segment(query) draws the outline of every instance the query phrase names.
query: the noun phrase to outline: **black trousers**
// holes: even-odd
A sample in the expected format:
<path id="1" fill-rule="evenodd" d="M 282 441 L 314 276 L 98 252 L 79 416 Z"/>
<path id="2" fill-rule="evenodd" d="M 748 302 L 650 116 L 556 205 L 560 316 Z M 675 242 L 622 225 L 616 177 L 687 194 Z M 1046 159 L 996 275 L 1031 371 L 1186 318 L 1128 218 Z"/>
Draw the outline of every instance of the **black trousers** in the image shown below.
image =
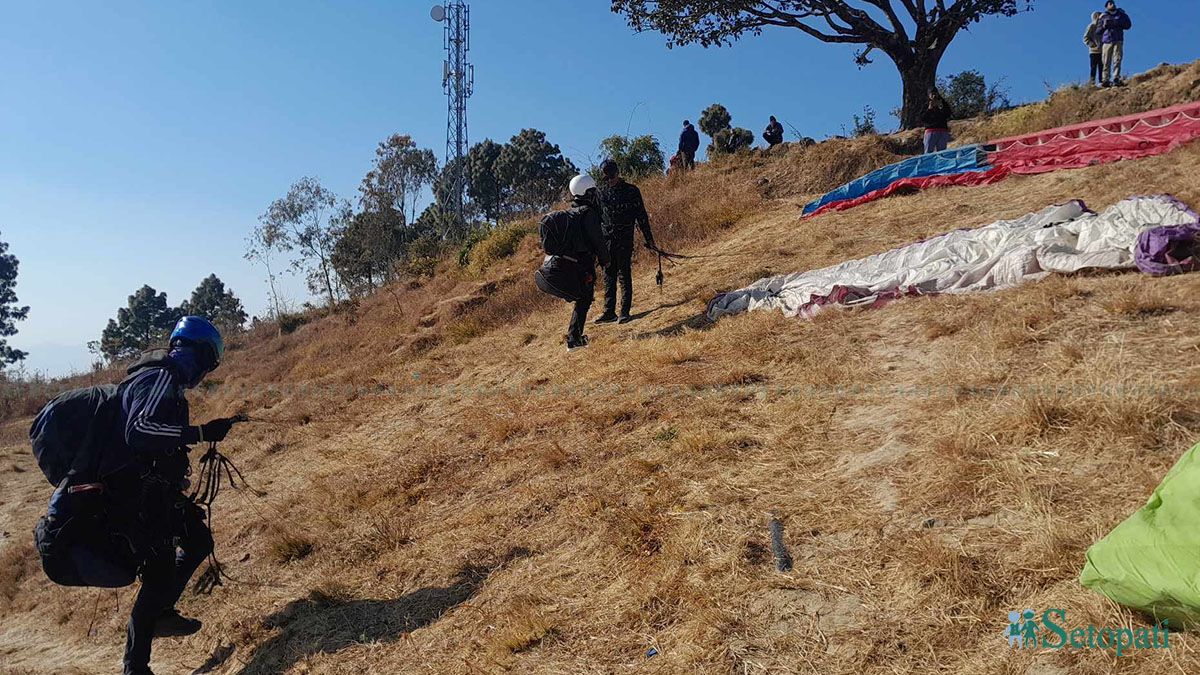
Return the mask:
<path id="1" fill-rule="evenodd" d="M 128 625 L 124 664 L 126 675 L 140 674 L 148 670 L 156 621 L 163 612 L 172 608 L 181 596 L 194 572 L 213 549 L 213 539 L 202 510 L 180 494 L 166 508 L 172 508 L 171 521 L 176 547 L 166 547 L 146 560 L 142 570 L 142 585 L 132 609 Z"/>
<path id="2" fill-rule="evenodd" d="M 681 151 L 683 158 L 683 164 L 686 169 L 690 170 L 695 168 L 695 151 L 690 152 L 686 151 Z"/>
<path id="3" fill-rule="evenodd" d="M 618 282 L 621 286 L 621 295 L 620 316 L 628 316 L 631 309 L 633 291 L 631 269 L 633 249 L 632 239 L 628 242 L 622 241 L 610 241 L 610 254 L 612 261 L 611 266 L 605 270 L 605 300 L 604 315 L 611 315 L 615 313 L 616 309 Z"/>
<path id="4" fill-rule="evenodd" d="M 567 342 L 577 342 L 583 336 L 588 312 L 594 299 L 595 271 L 593 258 L 588 254 L 576 254 L 576 261 L 569 260 L 564 257 L 551 257 L 534 275 L 535 282 L 539 289 L 546 293 L 575 304 L 566 336 Z"/>
<path id="5" fill-rule="evenodd" d="M 585 265 L 580 265 L 579 269 L 578 294 L 575 301 L 566 337 L 568 342 L 577 342 L 584 334 L 588 312 L 594 299 L 595 277 L 594 266 L 589 262 Z"/>
<path id="6" fill-rule="evenodd" d="M 1090 53 L 1090 81 L 1099 83 L 1103 78 L 1103 59 L 1101 53 Z"/>

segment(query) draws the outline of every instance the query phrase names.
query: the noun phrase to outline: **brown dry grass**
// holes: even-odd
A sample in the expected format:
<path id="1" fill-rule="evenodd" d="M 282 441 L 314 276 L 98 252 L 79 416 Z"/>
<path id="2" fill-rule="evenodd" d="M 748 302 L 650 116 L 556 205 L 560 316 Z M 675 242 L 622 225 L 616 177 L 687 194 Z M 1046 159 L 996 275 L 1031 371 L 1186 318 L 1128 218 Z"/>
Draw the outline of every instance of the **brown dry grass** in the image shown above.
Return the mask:
<path id="1" fill-rule="evenodd" d="M 666 184 L 646 186 L 651 209 L 682 214 L 670 236 L 688 252 L 712 256 L 671 268 L 663 291 L 654 290 L 650 269 L 637 272 L 636 310 L 651 312 L 630 325 L 592 328 L 592 349 L 566 356 L 559 339 L 569 308 L 528 289 L 538 252 L 529 237 L 475 279 L 449 273 L 364 298 L 356 312 L 330 315 L 283 336 L 265 335 L 230 354 L 217 386 L 193 397 L 196 418 L 247 411 L 260 422 L 237 428 L 225 447 L 264 496 L 228 491 L 217 504 L 217 549 L 234 580 L 211 596 L 186 595 L 182 609 L 207 621 L 199 637 L 156 645 L 156 663 L 194 668 L 223 644 L 235 647 L 214 673 L 506 672 L 607 673 L 637 668 L 656 673 L 1084 673 L 1196 672 L 1195 636 L 1172 635 L 1172 649 L 1116 656 L 1104 650 L 1007 651 L 1000 636 L 1010 609 L 1063 607 L 1073 625 L 1144 626 L 1144 620 L 1080 587 L 1076 580 L 1087 546 L 1137 508 L 1200 429 L 1195 318 L 1200 312 L 1200 275 L 1155 279 L 1134 274 L 1058 277 L 1003 293 L 904 300 L 872 312 L 828 312 L 807 323 L 759 312 L 704 326 L 695 319 L 713 293 L 768 274 L 820 267 L 961 227 L 1009 218 L 1076 196 L 1098 209 L 1134 193 L 1167 192 L 1200 205 L 1200 146 L 1193 144 L 1162 157 L 891 199 L 800 223 L 793 201 L 763 198 L 753 157 L 695 172 L 678 191 L 697 190 L 698 207 L 675 201 Z M 9 607 L 0 620 L 0 650 L 12 669 L 107 671 L 118 661 L 123 615 L 133 595 L 51 588 L 12 541 L 27 534 L 47 495 L 28 454 L 6 436 L 0 459 L 28 470 L 0 475 L 0 527 L 15 537 L 0 543 Z M 765 521 L 773 510 L 782 517 L 795 568 L 782 575 L 771 565 Z M 733 227 L 720 227 L 724 193 L 741 212 Z M 290 538 L 311 546 L 304 558 L 281 554 Z M 484 328 L 456 341 L 453 327 L 467 321 Z M 53 660 L 36 647 L 54 640 Z"/>

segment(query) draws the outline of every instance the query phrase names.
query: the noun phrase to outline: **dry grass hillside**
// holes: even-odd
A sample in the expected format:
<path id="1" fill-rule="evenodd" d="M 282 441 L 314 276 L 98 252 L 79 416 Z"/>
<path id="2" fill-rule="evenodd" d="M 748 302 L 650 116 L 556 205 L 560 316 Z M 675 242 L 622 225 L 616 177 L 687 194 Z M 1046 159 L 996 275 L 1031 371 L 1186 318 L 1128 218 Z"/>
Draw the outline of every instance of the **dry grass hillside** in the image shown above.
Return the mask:
<path id="1" fill-rule="evenodd" d="M 703 257 L 670 268 L 660 291 L 648 259 L 636 271 L 635 323 L 591 328 L 592 348 L 567 355 L 560 340 L 570 309 L 532 288 L 537 242 L 515 226 L 481 248 L 465 270 L 448 261 L 433 278 L 403 283 L 280 337 L 268 330 L 245 336 L 206 388 L 193 394 L 194 418 L 246 413 L 254 417 L 222 446 L 261 493 L 226 491 L 216 506 L 215 539 L 232 580 L 211 595 L 185 594 L 182 609 L 207 621 L 200 635 L 155 644 L 158 673 L 979 673 L 1021 674 L 1198 672 L 1197 637 L 1177 634 L 1165 650 L 1008 650 L 1002 635 L 1011 609 L 1065 608 L 1071 625 L 1145 626 L 1145 620 L 1077 585 L 1086 548 L 1140 505 L 1175 459 L 1199 437 L 1200 274 L 1158 279 L 1131 273 L 1057 277 L 1003 293 L 904 300 L 875 311 L 824 313 L 810 323 L 757 312 L 706 325 L 701 315 L 712 294 L 773 274 L 826 266 L 950 230 L 1017 216 L 1076 197 L 1098 210 L 1133 194 L 1169 193 L 1200 207 L 1200 142 L 1155 158 L 890 199 L 801 223 L 797 203 L 903 153 L 904 139 L 876 137 L 738 158 L 644 186 L 664 246 Z M 115 672 L 133 592 L 57 588 L 42 577 L 28 534 L 49 493 L 23 441 L 28 418 L 14 418 L 0 430 L 0 673 Z M 1122 90 L 1080 95 L 1128 97 L 1126 112 L 1150 104 L 1138 87 L 1200 79 L 1200 65 L 1174 67 Z M 772 563 L 766 522 L 772 512 L 782 521 L 795 567 L 779 574 Z M 1173 393 L 1144 385 L 1189 386 Z"/>

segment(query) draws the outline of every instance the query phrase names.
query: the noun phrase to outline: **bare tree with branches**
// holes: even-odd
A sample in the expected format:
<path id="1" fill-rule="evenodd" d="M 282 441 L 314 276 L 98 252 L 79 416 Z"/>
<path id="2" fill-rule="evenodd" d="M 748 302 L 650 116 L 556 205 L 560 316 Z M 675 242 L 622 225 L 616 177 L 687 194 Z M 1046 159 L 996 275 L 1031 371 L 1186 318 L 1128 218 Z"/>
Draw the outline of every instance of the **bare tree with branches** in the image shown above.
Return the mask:
<path id="1" fill-rule="evenodd" d="M 947 48 L 958 33 L 987 15 L 1013 16 L 1022 8 L 1032 8 L 1032 0 L 610 0 L 613 12 L 623 15 L 635 31 L 654 30 L 668 35 L 668 47 L 698 43 L 705 47 L 728 45 L 747 33 L 757 35 L 766 27 L 793 28 L 826 43 L 861 45 L 854 58 L 861 67 L 870 63 L 870 53 L 876 49 L 888 56 L 899 70 L 903 84 L 902 127 L 913 128 L 919 125 L 927 93 L 936 88 L 937 68 Z"/>

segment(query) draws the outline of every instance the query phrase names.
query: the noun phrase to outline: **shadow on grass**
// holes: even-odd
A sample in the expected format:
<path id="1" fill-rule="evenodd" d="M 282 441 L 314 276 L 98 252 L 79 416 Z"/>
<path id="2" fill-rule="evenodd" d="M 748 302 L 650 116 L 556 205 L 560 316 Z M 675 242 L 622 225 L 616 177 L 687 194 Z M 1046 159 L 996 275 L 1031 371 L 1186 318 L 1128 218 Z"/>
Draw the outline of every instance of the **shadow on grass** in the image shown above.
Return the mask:
<path id="1" fill-rule="evenodd" d="M 333 653 L 355 644 L 379 642 L 394 642 L 405 634 L 431 624 L 452 608 L 468 600 L 481 588 L 489 573 L 497 569 L 470 565 L 459 572 L 449 586 L 424 588 L 396 599 L 376 600 L 332 601 L 308 598 L 291 602 L 286 608 L 264 620 L 265 626 L 282 631 L 259 646 L 241 671 L 241 675 L 281 674 L 303 659 L 319 653 Z M 512 549 L 505 558 L 501 566 L 518 557 L 528 557 L 531 553 L 525 549 Z"/>
<path id="2" fill-rule="evenodd" d="M 677 302 L 666 304 L 661 303 L 655 308 L 631 315 L 631 320 L 638 320 L 654 314 L 660 310 L 673 308 L 681 306 L 691 301 L 690 299 L 684 299 Z"/>
<path id="3" fill-rule="evenodd" d="M 656 331 L 636 334 L 635 339 L 646 339 L 654 337 L 674 337 L 679 335 L 688 329 L 697 330 L 707 330 L 713 327 L 716 323 L 709 319 L 706 313 L 703 312 L 699 314 L 672 325 Z"/>

